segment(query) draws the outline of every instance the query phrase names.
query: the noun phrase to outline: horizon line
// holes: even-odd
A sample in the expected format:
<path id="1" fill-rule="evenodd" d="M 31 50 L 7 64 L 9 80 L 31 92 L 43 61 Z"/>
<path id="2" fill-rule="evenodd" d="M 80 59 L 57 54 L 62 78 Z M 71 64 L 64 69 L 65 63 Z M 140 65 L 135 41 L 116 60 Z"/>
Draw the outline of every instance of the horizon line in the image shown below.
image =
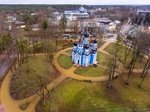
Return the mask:
<path id="1" fill-rule="evenodd" d="M 62 3 L 57 4 L 53 4 L 41 3 L 42 4 L 38 3 L 34 4 L 28 3 L 12 3 L 6 4 L 8 3 L 4 4 L 1 4 L 0 2 L 0 5 L 78 5 L 91 6 L 100 6 L 104 5 L 107 6 L 111 5 L 116 6 L 129 6 L 127 5 L 132 6 L 149 6 L 150 4 L 76 4 L 78 3 L 74 4 L 60 4 Z"/>

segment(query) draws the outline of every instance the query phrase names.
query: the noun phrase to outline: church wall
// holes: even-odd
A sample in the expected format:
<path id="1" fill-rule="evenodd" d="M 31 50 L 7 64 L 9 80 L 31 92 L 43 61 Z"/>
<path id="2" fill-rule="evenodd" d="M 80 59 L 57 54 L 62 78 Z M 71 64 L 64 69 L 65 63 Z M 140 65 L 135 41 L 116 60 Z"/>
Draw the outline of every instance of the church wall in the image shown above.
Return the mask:
<path id="1" fill-rule="evenodd" d="M 97 52 L 93 54 L 93 64 L 97 64 Z"/>
<path id="2" fill-rule="evenodd" d="M 89 41 L 88 34 L 84 35 L 83 34 L 83 39 L 82 37 L 78 44 L 73 44 L 77 46 L 73 46 L 72 57 L 72 61 L 76 64 L 82 66 L 86 66 L 86 67 L 93 64 L 97 64 L 97 43 L 98 42 L 94 41 L 91 43 L 89 43 Z"/>
<path id="3" fill-rule="evenodd" d="M 82 55 L 78 55 L 79 59 L 78 57 L 78 62 L 80 63 L 78 63 L 81 67 L 82 65 Z"/>
<path id="4" fill-rule="evenodd" d="M 89 63 L 92 64 L 93 64 L 93 58 L 94 58 L 93 54 L 90 54 L 89 59 Z"/>

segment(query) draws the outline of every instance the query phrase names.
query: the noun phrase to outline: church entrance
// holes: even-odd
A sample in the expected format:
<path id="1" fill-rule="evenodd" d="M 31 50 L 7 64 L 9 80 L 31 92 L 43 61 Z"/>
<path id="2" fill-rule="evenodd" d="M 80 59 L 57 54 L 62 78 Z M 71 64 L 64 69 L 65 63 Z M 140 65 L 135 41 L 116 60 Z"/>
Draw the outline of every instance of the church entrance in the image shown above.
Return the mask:
<path id="1" fill-rule="evenodd" d="M 78 59 L 78 63 L 79 65 L 79 61 Z"/>

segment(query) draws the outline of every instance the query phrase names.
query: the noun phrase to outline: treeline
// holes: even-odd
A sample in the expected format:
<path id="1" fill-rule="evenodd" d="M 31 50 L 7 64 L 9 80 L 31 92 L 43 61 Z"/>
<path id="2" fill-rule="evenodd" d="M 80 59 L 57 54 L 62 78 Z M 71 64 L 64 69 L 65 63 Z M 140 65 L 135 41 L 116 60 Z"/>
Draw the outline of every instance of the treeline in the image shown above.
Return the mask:
<path id="1" fill-rule="evenodd" d="M 3 4 L 5 5 L 0 5 L 0 9 L 7 9 L 5 10 L 9 9 L 13 9 L 11 10 L 16 9 L 21 9 L 19 8 L 24 9 L 33 9 L 46 8 L 50 7 L 62 10 L 69 9 L 75 9 L 81 7 L 81 5 L 72 4 L 58 4 L 60 5 L 56 4 L 51 5 L 45 4 L 37 4 L 39 5 L 35 4 L 27 5 L 17 4 L 11 5 L 13 4 L 7 5 Z M 134 6 L 130 5 L 82 5 L 84 7 L 89 9 L 92 8 L 97 8 L 99 7 L 104 8 L 115 7 L 119 7 L 121 10 L 121 8 L 124 9 L 135 8 L 139 8 L 144 9 L 142 8 L 150 9 L 149 5 L 138 5 Z"/>
<path id="2" fill-rule="evenodd" d="M 25 9 L 45 9 L 49 7 L 49 5 L 23 5 L 15 4 L 17 5 L 13 4 L 15 5 L 0 5 L 0 10 L 12 10 Z"/>

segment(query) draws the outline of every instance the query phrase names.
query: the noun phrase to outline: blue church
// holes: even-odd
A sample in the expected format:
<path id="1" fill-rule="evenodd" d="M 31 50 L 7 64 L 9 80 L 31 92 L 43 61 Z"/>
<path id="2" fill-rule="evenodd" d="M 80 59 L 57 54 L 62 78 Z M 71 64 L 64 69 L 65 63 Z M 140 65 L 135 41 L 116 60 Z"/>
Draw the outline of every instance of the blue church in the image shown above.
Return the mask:
<path id="1" fill-rule="evenodd" d="M 75 42 L 73 45 L 72 54 L 72 62 L 77 65 L 84 66 L 86 67 L 90 65 L 96 65 L 97 63 L 97 41 L 95 40 L 91 42 L 89 42 L 89 34 L 87 33 L 83 34 L 82 34 L 79 42 Z"/>

